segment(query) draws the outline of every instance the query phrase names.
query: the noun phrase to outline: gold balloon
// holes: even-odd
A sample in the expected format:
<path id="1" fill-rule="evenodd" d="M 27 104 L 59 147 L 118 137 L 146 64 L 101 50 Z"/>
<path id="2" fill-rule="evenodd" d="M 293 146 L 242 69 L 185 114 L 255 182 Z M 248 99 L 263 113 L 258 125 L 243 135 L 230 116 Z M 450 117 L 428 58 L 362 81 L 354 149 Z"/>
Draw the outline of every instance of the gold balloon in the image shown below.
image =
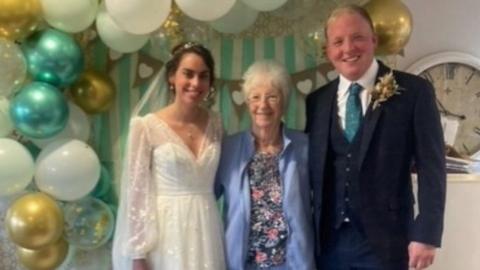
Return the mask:
<path id="1" fill-rule="evenodd" d="M 17 255 L 20 263 L 28 269 L 31 270 L 49 270 L 54 269 L 59 266 L 65 259 L 67 255 L 69 247 L 68 243 L 62 237 L 54 243 L 51 244 L 36 250 L 21 248 L 23 247 L 17 247 Z"/>
<path id="2" fill-rule="evenodd" d="M 7 230 L 12 241 L 21 247 L 29 249 L 38 249 L 55 242 L 60 238 L 63 232 L 64 225 L 63 214 L 55 201 L 46 194 L 38 192 L 25 195 L 16 200 L 10 207 L 7 212 L 5 222 Z"/>
<path id="3" fill-rule="evenodd" d="M 73 101 L 87 113 L 94 114 L 107 111 L 111 106 L 115 97 L 115 90 L 114 83 L 108 75 L 92 70 L 87 70 L 76 83 L 72 85 L 69 91 Z"/>
<path id="4" fill-rule="evenodd" d="M 364 6 L 371 17 L 374 25 L 375 31 L 378 37 L 378 46 L 376 52 L 377 54 L 382 55 L 395 54 L 400 52 L 404 47 L 408 41 L 412 30 L 412 17 L 408 8 L 399 0 L 372 0 Z"/>
<path id="5" fill-rule="evenodd" d="M 181 16 L 182 18 L 182 13 L 176 4 L 173 4 L 170 12 L 167 18 L 162 25 L 161 29 L 162 29 L 168 39 L 170 43 L 170 50 L 175 46 L 184 40 L 184 33 L 182 28 L 180 24 Z"/>
<path id="6" fill-rule="evenodd" d="M 12 40 L 17 40 L 26 37 L 34 31 L 40 23 L 42 14 L 41 7 L 39 0 L 0 0 L 0 36 Z"/>

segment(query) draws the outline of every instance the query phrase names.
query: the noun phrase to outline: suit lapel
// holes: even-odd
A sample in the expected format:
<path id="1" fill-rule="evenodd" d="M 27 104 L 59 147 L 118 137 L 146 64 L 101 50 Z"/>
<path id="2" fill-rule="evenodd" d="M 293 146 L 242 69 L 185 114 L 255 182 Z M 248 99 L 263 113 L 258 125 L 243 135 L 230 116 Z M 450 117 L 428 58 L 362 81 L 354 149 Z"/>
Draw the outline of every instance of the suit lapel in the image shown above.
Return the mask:
<path id="1" fill-rule="evenodd" d="M 364 119 L 363 128 L 363 133 L 361 139 L 360 149 L 359 156 L 359 170 L 362 165 L 367 151 L 378 122 L 379 117 L 383 111 L 383 106 L 379 106 L 373 109 L 373 101 L 371 101 L 368 109 Z M 391 70 L 381 62 L 379 61 L 379 69 L 376 78 L 376 83 L 379 78 Z"/>

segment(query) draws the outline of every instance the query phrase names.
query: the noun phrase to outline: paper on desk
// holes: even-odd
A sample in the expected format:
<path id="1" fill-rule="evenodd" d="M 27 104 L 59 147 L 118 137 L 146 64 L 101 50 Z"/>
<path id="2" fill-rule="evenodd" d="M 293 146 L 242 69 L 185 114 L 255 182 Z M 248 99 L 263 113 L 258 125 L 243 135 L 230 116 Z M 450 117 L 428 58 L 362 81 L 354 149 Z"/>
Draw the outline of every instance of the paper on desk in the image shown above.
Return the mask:
<path id="1" fill-rule="evenodd" d="M 442 115 L 441 118 L 441 122 L 443 130 L 445 143 L 449 145 L 454 145 L 458 130 L 459 124 L 459 119 Z"/>

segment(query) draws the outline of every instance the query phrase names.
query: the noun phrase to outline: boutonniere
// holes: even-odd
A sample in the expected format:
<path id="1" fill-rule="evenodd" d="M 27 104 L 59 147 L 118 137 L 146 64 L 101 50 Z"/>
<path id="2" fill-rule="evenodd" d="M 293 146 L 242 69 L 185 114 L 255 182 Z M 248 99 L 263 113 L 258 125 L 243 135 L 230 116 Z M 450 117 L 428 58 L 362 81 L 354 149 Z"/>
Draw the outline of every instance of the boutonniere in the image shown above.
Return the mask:
<path id="1" fill-rule="evenodd" d="M 373 109 L 375 109 L 381 105 L 384 102 L 394 95 L 401 95 L 400 91 L 403 90 L 397 83 L 393 74 L 393 71 L 390 72 L 379 78 L 378 82 L 374 85 L 373 89 L 369 91 L 371 95 L 373 104 Z"/>

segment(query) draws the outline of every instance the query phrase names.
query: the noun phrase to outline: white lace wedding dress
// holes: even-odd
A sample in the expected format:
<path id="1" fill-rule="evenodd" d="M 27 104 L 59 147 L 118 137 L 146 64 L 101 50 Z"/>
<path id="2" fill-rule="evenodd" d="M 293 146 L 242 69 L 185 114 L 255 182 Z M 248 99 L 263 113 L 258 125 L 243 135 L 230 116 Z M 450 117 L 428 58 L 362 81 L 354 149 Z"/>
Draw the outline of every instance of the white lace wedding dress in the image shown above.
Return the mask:
<path id="1" fill-rule="evenodd" d="M 222 130 L 219 116 L 211 112 L 206 129 L 206 134 L 197 158 L 179 137 L 163 120 L 152 114 L 131 119 L 129 146 L 128 182 L 122 184 L 122 197 L 118 220 L 113 252 L 114 269 L 131 269 L 131 260 L 137 258 L 146 258 L 152 270 L 186 270 L 207 269 L 218 270 L 225 269 L 225 262 L 223 250 L 223 228 L 213 192 L 213 183 L 219 159 L 221 134 Z"/>

